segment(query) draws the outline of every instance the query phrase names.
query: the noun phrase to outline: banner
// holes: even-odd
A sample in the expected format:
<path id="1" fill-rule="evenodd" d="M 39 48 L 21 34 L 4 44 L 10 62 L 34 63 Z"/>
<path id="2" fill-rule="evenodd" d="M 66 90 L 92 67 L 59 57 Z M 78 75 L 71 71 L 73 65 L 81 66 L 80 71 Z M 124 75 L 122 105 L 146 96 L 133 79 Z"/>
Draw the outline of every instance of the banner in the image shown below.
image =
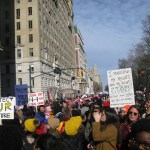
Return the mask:
<path id="1" fill-rule="evenodd" d="M 134 93 L 133 84 L 131 68 L 127 68 L 123 69 L 113 70 L 107 71 L 108 84 L 109 88 L 110 103 L 110 107 L 121 107 L 127 105 L 133 105 L 135 104 Z"/>
<path id="2" fill-rule="evenodd" d="M 15 98 L 13 97 L 3 97 L 1 98 L 0 99 L 0 119 L 14 119 L 14 110 Z"/>
<path id="3" fill-rule="evenodd" d="M 43 92 L 40 92 L 36 93 L 29 93 L 28 96 L 28 106 L 35 106 L 44 105 L 44 103 Z"/>
<path id="4" fill-rule="evenodd" d="M 27 84 L 22 84 L 24 85 L 16 85 L 15 88 L 16 102 L 16 103 L 18 106 L 27 104 L 28 100 L 28 88 Z"/>

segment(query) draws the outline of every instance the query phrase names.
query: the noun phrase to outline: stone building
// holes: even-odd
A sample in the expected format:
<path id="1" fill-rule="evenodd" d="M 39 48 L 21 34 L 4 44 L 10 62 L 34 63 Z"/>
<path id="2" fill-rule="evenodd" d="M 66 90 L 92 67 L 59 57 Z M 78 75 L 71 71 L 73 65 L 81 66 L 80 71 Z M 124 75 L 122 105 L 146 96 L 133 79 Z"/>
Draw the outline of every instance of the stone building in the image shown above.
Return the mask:
<path id="1" fill-rule="evenodd" d="M 95 65 L 94 63 L 93 68 L 89 69 L 87 74 L 88 78 L 88 88 L 89 90 L 88 89 L 89 94 L 96 94 L 103 90 L 102 87 L 102 83 L 101 76 L 100 76 L 96 63 Z"/>
<path id="2" fill-rule="evenodd" d="M 75 84 L 77 85 L 77 89 L 79 89 L 81 94 L 84 94 L 86 90 L 87 84 L 87 58 L 84 48 L 84 43 L 82 35 L 78 27 L 76 26 L 74 26 L 74 30 L 75 32 L 74 36 L 75 44 L 76 64 L 76 68 L 79 68 L 75 71 L 77 71 L 76 83 Z"/>
<path id="3" fill-rule="evenodd" d="M 75 67 L 75 53 L 73 35 L 74 34 L 73 27 L 73 21 L 72 0 L 10 0 L 0 0 L 0 18 L 3 18 L 0 24 L 0 40 L 4 46 L 8 50 L 3 52 L 2 59 L 2 94 L 4 96 L 14 95 L 14 89 L 16 84 L 27 84 L 29 87 L 29 92 L 33 92 L 46 91 L 52 87 L 59 88 L 67 88 L 71 86 L 70 82 L 72 74 L 72 70 L 68 69 Z M 53 69 L 57 67 L 63 68 L 63 72 L 59 75 L 54 73 Z"/>

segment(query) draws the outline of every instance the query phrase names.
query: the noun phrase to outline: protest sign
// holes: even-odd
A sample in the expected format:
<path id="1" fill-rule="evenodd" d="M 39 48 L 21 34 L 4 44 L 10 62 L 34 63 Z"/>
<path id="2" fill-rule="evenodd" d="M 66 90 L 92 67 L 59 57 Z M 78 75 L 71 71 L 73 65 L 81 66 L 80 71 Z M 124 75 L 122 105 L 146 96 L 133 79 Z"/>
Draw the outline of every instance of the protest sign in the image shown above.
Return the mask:
<path id="1" fill-rule="evenodd" d="M 36 93 L 29 93 L 28 96 L 28 106 L 35 106 L 44 105 L 44 103 L 43 92 L 40 92 Z"/>
<path id="2" fill-rule="evenodd" d="M 1 98 L 0 99 L 0 119 L 14 119 L 14 107 L 15 99 L 13 96 L 12 98 L 8 97 L 3 97 Z"/>
<path id="3" fill-rule="evenodd" d="M 18 106 L 27 104 L 28 100 L 28 88 L 27 84 L 22 84 L 24 85 L 16 85 L 15 88 L 16 102 L 16 103 Z"/>
<path id="4" fill-rule="evenodd" d="M 133 105 L 135 104 L 134 95 L 133 83 L 132 76 L 131 68 L 126 68 L 124 69 L 120 69 L 107 71 L 108 84 L 109 88 L 110 102 L 110 107 L 121 107 L 127 105 Z"/>

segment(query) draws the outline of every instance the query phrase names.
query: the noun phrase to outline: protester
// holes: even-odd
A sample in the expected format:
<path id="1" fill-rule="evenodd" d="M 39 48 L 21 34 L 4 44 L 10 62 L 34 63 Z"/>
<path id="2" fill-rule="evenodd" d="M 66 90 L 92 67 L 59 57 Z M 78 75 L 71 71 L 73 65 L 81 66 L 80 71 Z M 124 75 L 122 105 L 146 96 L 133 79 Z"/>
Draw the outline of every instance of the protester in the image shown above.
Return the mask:
<path id="1" fill-rule="evenodd" d="M 63 134 L 62 137 L 67 140 L 68 140 L 70 144 L 75 146 L 77 149 L 78 150 L 84 150 L 84 144 L 85 140 L 84 131 L 84 126 L 82 124 L 82 120 L 81 116 L 78 115 L 78 112 L 74 113 L 76 112 L 74 112 L 72 117 L 67 121 L 66 121 L 65 125 L 65 129 Z M 76 115 L 78 116 L 75 116 Z"/>
<path id="2" fill-rule="evenodd" d="M 40 105 L 39 107 L 39 111 L 35 114 L 35 116 L 40 122 L 41 123 L 47 124 L 45 123 L 47 123 L 47 119 L 45 117 L 45 106 L 44 105 Z"/>
<path id="3" fill-rule="evenodd" d="M 77 149 L 76 145 L 72 145 L 67 139 L 62 138 L 58 140 L 57 141 L 54 148 L 52 149 L 55 150 L 80 150 L 78 149 Z"/>
<path id="4" fill-rule="evenodd" d="M 50 134 L 57 138 L 60 138 L 60 134 L 58 130 L 57 131 L 58 126 L 59 128 L 60 122 L 58 118 L 52 118 L 48 119 L 48 124 L 47 128 L 49 129 L 48 132 Z"/>
<path id="5" fill-rule="evenodd" d="M 39 119 L 35 118 L 33 123 L 36 128 L 36 130 L 35 130 L 37 135 L 39 135 L 47 133 L 48 129 L 47 128 L 47 124 L 43 123 L 41 123 Z"/>
<path id="6" fill-rule="evenodd" d="M 107 107 L 103 109 L 102 113 L 96 112 L 93 113 L 93 115 L 95 120 L 96 121 L 92 123 L 92 129 L 93 139 L 96 144 L 96 150 L 114 150 L 118 149 L 116 147 L 118 139 L 118 133 L 119 119 L 116 112 L 113 108 L 112 108 Z M 90 148 L 90 145 L 88 145 L 88 148 Z"/>
<path id="7" fill-rule="evenodd" d="M 35 138 L 36 138 L 34 133 L 36 129 L 36 128 L 33 123 L 34 121 L 34 119 L 27 119 L 24 123 L 24 127 L 23 142 L 23 150 L 28 150 L 33 149 L 34 141 L 35 143 Z"/>
<path id="8" fill-rule="evenodd" d="M 150 150 L 150 120 L 148 119 L 142 119 L 138 121 L 132 126 L 131 133 L 132 136 L 129 142 L 129 148 L 132 150 Z"/>
<path id="9" fill-rule="evenodd" d="M 56 143 L 56 138 L 53 136 L 49 134 L 44 134 L 40 135 L 38 139 L 37 139 L 35 143 L 34 148 L 33 150 L 52 150 Z"/>
<path id="10" fill-rule="evenodd" d="M 126 108 L 121 108 L 119 112 L 119 122 L 122 123 L 124 122 L 127 116 L 127 113 Z"/>
<path id="11" fill-rule="evenodd" d="M 84 114 L 89 110 L 89 101 L 87 100 L 85 101 L 84 101 L 83 105 L 82 103 L 81 114 L 85 115 Z"/>
<path id="12" fill-rule="evenodd" d="M 13 125 L 1 125 L 0 128 L 0 149 L 3 150 L 22 150 L 23 147 L 22 134 L 20 131 L 20 130 L 17 126 Z"/>
<path id="13" fill-rule="evenodd" d="M 128 143 L 127 145 L 129 138 L 130 134 L 132 125 L 137 121 L 138 121 L 140 117 L 139 110 L 137 106 L 134 105 L 130 107 L 127 113 L 127 116 L 125 120 L 120 126 L 120 128 L 122 136 L 122 143 L 119 149 L 123 150 L 127 150 L 128 148 Z"/>
<path id="14" fill-rule="evenodd" d="M 146 119 L 150 119 L 150 99 L 149 99 L 145 102 L 146 114 L 145 112 L 145 117 Z"/>
<path id="15" fill-rule="evenodd" d="M 63 110 L 68 108 L 68 102 L 64 100 L 63 102 L 62 100 L 62 112 Z"/>

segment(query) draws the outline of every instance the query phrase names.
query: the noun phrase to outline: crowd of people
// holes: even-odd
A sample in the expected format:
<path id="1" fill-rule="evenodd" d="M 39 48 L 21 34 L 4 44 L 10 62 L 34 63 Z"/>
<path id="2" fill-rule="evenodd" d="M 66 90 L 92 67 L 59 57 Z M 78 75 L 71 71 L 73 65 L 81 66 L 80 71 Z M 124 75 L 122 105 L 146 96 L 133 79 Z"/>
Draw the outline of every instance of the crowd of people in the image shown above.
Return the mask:
<path id="1" fill-rule="evenodd" d="M 3 150 L 150 150 L 150 97 L 148 96 L 144 99 L 140 99 L 135 95 L 135 105 L 129 106 L 129 105 L 119 108 L 110 108 L 109 95 L 105 94 L 95 96 L 93 95 L 82 97 L 78 97 L 75 99 L 69 100 L 63 99 L 55 101 L 49 101 L 42 105 L 38 106 L 38 111 L 33 107 L 29 107 L 25 104 L 23 108 L 15 107 L 15 112 L 14 119 L 10 120 L 2 120 L 2 125 L 0 125 L 0 142 L 1 144 L 0 149 Z"/>

